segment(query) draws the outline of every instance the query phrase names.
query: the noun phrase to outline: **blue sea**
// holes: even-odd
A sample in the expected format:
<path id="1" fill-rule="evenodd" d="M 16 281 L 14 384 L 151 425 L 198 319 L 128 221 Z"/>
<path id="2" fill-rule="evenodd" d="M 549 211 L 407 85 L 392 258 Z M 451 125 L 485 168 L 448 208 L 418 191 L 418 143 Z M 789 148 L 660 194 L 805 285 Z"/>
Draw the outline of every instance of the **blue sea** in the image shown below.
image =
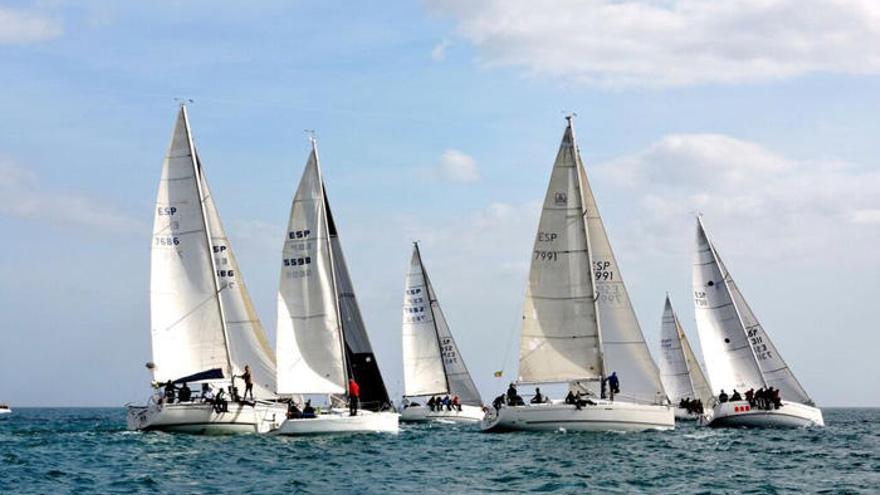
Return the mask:
<path id="1" fill-rule="evenodd" d="M 40 494 L 133 493 L 154 494 L 431 493 L 733 493 L 764 494 L 791 493 L 880 493 L 880 409 L 824 409 L 827 428 L 792 430 L 741 430 L 700 428 L 692 424 L 679 425 L 676 431 L 620 434 L 604 433 L 529 433 L 483 434 L 474 426 L 438 425 L 403 425 L 399 435 L 355 435 L 309 438 L 281 438 L 256 436 L 214 437 L 125 431 L 125 409 L 48 408 L 18 409 L 0 420 L 0 493 Z"/>

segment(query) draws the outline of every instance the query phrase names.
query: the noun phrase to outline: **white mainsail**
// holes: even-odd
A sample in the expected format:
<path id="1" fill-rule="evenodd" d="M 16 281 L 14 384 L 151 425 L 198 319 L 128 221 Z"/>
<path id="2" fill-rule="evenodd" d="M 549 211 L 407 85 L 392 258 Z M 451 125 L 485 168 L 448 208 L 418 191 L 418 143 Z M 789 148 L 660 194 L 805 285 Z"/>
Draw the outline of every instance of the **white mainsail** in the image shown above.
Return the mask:
<path id="1" fill-rule="evenodd" d="M 409 271 L 407 275 L 404 296 L 402 323 L 402 349 L 404 377 L 404 396 L 422 396 L 448 393 L 448 386 L 429 296 L 421 262 L 414 247 Z"/>
<path id="2" fill-rule="evenodd" d="M 583 218 L 582 192 L 578 169 L 580 165 L 574 143 L 574 133 L 570 122 L 565 131 L 553 168 L 543 206 L 533 250 L 527 291 L 524 306 L 519 358 L 519 382 L 566 382 L 579 379 L 600 379 L 604 374 L 597 311 L 586 228 Z"/>
<path id="3" fill-rule="evenodd" d="M 698 217 L 693 279 L 696 315 L 701 344 L 713 390 L 716 395 L 722 388 L 729 393 L 735 388 L 742 392 L 748 389 L 771 386 L 779 389 L 782 397 L 786 400 L 812 405 L 812 400 L 794 376 L 745 300 L 707 235 L 701 217 Z"/>
<path id="4" fill-rule="evenodd" d="M 227 376 L 232 371 L 213 263 L 208 230 L 200 194 L 200 182 L 186 109 L 181 105 L 164 163 L 157 196 L 151 251 L 151 332 L 154 380 L 160 382 L 176 379 L 214 369 L 222 369 Z"/>
<path id="5" fill-rule="evenodd" d="M 405 395 L 410 396 L 445 394 L 457 395 L 462 404 L 478 406 L 482 405 L 482 400 L 454 340 L 420 255 L 418 244 L 414 244 L 410 270 L 407 276 L 403 310 L 403 343 Z"/>
<path id="6" fill-rule="evenodd" d="M 677 405 L 683 398 L 699 399 L 707 406 L 712 395 L 709 386 L 678 319 L 667 296 L 662 319 L 661 332 L 661 345 L 660 374 L 663 385 L 672 403 Z"/>
<path id="7" fill-rule="evenodd" d="M 278 298 L 278 312 L 276 338 L 277 366 L 277 392 L 287 394 L 341 394 L 345 392 L 346 380 L 345 358 L 340 321 L 323 188 L 316 144 L 313 139 L 311 152 L 293 201 L 284 243 Z"/>
<path id="8" fill-rule="evenodd" d="M 274 397 L 275 383 L 275 358 L 262 325 L 257 316 L 231 245 L 223 226 L 197 153 L 196 161 L 199 172 L 207 222 L 211 236 L 211 246 L 222 308 L 222 313 L 225 320 L 233 370 L 236 375 L 243 374 L 245 364 L 250 368 L 254 384 L 254 396 L 258 399 Z"/>

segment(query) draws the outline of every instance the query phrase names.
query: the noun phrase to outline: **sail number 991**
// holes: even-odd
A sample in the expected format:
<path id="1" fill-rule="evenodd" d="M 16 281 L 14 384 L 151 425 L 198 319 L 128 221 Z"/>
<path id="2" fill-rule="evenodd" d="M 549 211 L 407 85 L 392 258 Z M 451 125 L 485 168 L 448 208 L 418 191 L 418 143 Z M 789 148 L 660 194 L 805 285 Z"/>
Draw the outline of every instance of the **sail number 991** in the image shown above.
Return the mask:
<path id="1" fill-rule="evenodd" d="M 546 261 L 558 261 L 558 251 L 547 251 L 535 250 L 534 252 L 535 260 Z"/>

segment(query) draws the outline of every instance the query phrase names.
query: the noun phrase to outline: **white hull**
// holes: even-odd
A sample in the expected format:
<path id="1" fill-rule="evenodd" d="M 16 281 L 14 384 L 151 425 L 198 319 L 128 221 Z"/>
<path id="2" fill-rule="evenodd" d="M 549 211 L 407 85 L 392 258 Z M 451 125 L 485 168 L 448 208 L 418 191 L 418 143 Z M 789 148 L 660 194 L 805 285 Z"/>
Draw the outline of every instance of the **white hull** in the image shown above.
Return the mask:
<path id="1" fill-rule="evenodd" d="M 824 426 L 824 419 L 820 409 L 802 404 L 791 402 L 783 401 L 780 409 L 767 410 L 751 407 L 747 401 L 738 401 L 716 404 L 707 426 L 716 427 L 765 427 L 792 428 L 816 426 Z"/>
<path id="2" fill-rule="evenodd" d="M 145 431 L 160 431 L 199 434 L 226 434 L 255 433 L 265 430 L 272 422 L 281 420 L 285 417 L 287 408 L 285 404 L 269 403 L 259 403 L 254 406 L 235 403 L 228 403 L 228 412 L 217 413 L 211 404 L 195 402 L 163 405 L 153 403 L 146 406 L 128 406 L 128 430 Z"/>
<path id="3" fill-rule="evenodd" d="M 350 416 L 348 410 L 334 409 L 329 412 L 320 414 L 314 418 L 308 418 L 286 419 L 277 427 L 267 433 L 275 435 L 288 435 L 292 436 L 345 433 L 371 433 L 375 432 L 388 433 L 399 433 L 399 414 L 392 412 L 383 412 L 361 411 L 355 416 Z"/>
<path id="4" fill-rule="evenodd" d="M 0 408 L 0 415 L 9 414 L 12 412 L 12 409 L 8 407 L 4 406 L 5 407 Z"/>
<path id="5" fill-rule="evenodd" d="M 481 407 L 465 405 L 461 405 L 462 409 L 461 412 L 454 408 L 450 411 L 445 409 L 432 411 L 428 406 L 421 405 L 407 407 L 400 411 L 400 421 L 409 422 L 447 421 L 461 423 L 475 423 L 481 421 L 486 414 Z"/>
<path id="6" fill-rule="evenodd" d="M 600 400 L 596 405 L 586 405 L 577 410 L 574 405 L 559 403 L 519 406 L 502 406 L 497 413 L 491 408 L 481 423 L 482 431 L 499 432 L 519 430 L 532 431 L 621 431 L 668 430 L 674 428 L 674 412 L 672 406 L 648 405 Z"/>

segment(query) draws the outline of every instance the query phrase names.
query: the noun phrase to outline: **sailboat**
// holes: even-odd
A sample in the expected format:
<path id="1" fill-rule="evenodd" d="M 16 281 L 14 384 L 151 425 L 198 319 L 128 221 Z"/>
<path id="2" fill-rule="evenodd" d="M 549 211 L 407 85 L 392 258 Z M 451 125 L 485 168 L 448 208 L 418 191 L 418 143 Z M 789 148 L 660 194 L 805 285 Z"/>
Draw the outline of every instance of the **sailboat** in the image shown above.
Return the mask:
<path id="1" fill-rule="evenodd" d="M 527 405 L 516 399 L 514 387 L 508 390 L 508 403 L 489 410 L 481 425 L 483 431 L 541 430 L 631 431 L 674 428 L 674 416 L 632 307 L 586 175 L 576 143 L 572 116 L 567 116 L 567 123 L 553 168 L 532 253 L 520 342 L 518 384 L 568 383 L 570 392 L 587 392 L 587 398 L 573 403 L 554 401 Z M 619 374 L 620 392 L 605 399 L 602 389 L 609 372 Z"/>
<path id="2" fill-rule="evenodd" d="M 676 314 L 673 309 L 669 296 L 667 294 L 661 325 L 661 353 L 659 366 L 661 380 L 672 404 L 676 406 L 675 413 L 676 419 L 698 420 L 701 414 L 697 408 L 686 409 L 680 405 L 685 401 L 694 401 L 699 400 L 701 405 L 708 407 L 712 398 L 711 390 L 703 372 L 690 345 Z"/>
<path id="3" fill-rule="evenodd" d="M 702 217 L 697 217 L 696 251 L 694 256 L 693 281 L 696 320 L 703 354 L 714 394 L 738 392 L 742 395 L 747 391 L 771 387 L 779 392 L 780 406 L 768 405 L 767 401 L 743 400 L 718 402 L 707 420 L 710 426 L 792 427 L 824 426 L 823 415 L 797 380 L 745 300 L 706 232 Z"/>
<path id="4" fill-rule="evenodd" d="M 12 412 L 12 408 L 6 404 L 0 403 L 0 415 L 9 414 L 13 413 Z"/>
<path id="5" fill-rule="evenodd" d="M 418 243 L 414 243 L 409 272 L 407 276 L 404 296 L 402 332 L 405 391 L 401 420 L 408 422 L 420 422 L 436 420 L 458 422 L 479 422 L 484 416 L 481 398 L 453 338 L 422 260 Z M 429 406 L 427 401 L 419 403 L 412 399 L 428 396 L 435 397 L 458 398 L 458 406 L 451 404 L 445 406 L 438 404 Z"/>
<path id="6" fill-rule="evenodd" d="M 274 401 L 274 355 L 253 306 L 231 246 L 224 230 L 192 137 L 186 106 L 181 105 L 164 162 L 156 203 L 151 250 L 151 322 L 152 360 L 146 367 L 151 371 L 155 392 L 146 405 L 129 407 L 127 421 L 130 430 L 158 430 L 197 433 L 230 433 L 255 432 L 267 417 L 285 413 L 287 407 Z M 253 400 L 236 400 L 236 390 L 243 390 L 245 384 L 239 380 L 237 388 L 234 378 L 242 376 L 246 366 L 250 369 L 253 385 Z M 197 391 L 193 400 L 175 400 L 172 388 L 181 388 L 185 384 Z M 207 400 L 208 395 L 198 396 L 198 386 L 214 395 L 224 394 L 228 403 Z M 171 391 L 170 399 L 163 394 L 163 384 Z"/>
<path id="7" fill-rule="evenodd" d="M 270 434 L 291 435 L 354 432 L 398 432 L 399 415 L 389 410 L 392 406 L 368 338 L 345 261 L 323 182 L 316 140 L 312 137 L 310 155 L 292 203 L 282 254 L 277 308 L 276 349 L 278 355 L 277 392 L 296 402 L 306 395 L 323 395 L 328 397 L 327 408 L 311 417 L 292 415 L 271 429 Z M 344 407 L 347 384 L 353 378 L 360 387 L 360 411 L 354 416 Z"/>

